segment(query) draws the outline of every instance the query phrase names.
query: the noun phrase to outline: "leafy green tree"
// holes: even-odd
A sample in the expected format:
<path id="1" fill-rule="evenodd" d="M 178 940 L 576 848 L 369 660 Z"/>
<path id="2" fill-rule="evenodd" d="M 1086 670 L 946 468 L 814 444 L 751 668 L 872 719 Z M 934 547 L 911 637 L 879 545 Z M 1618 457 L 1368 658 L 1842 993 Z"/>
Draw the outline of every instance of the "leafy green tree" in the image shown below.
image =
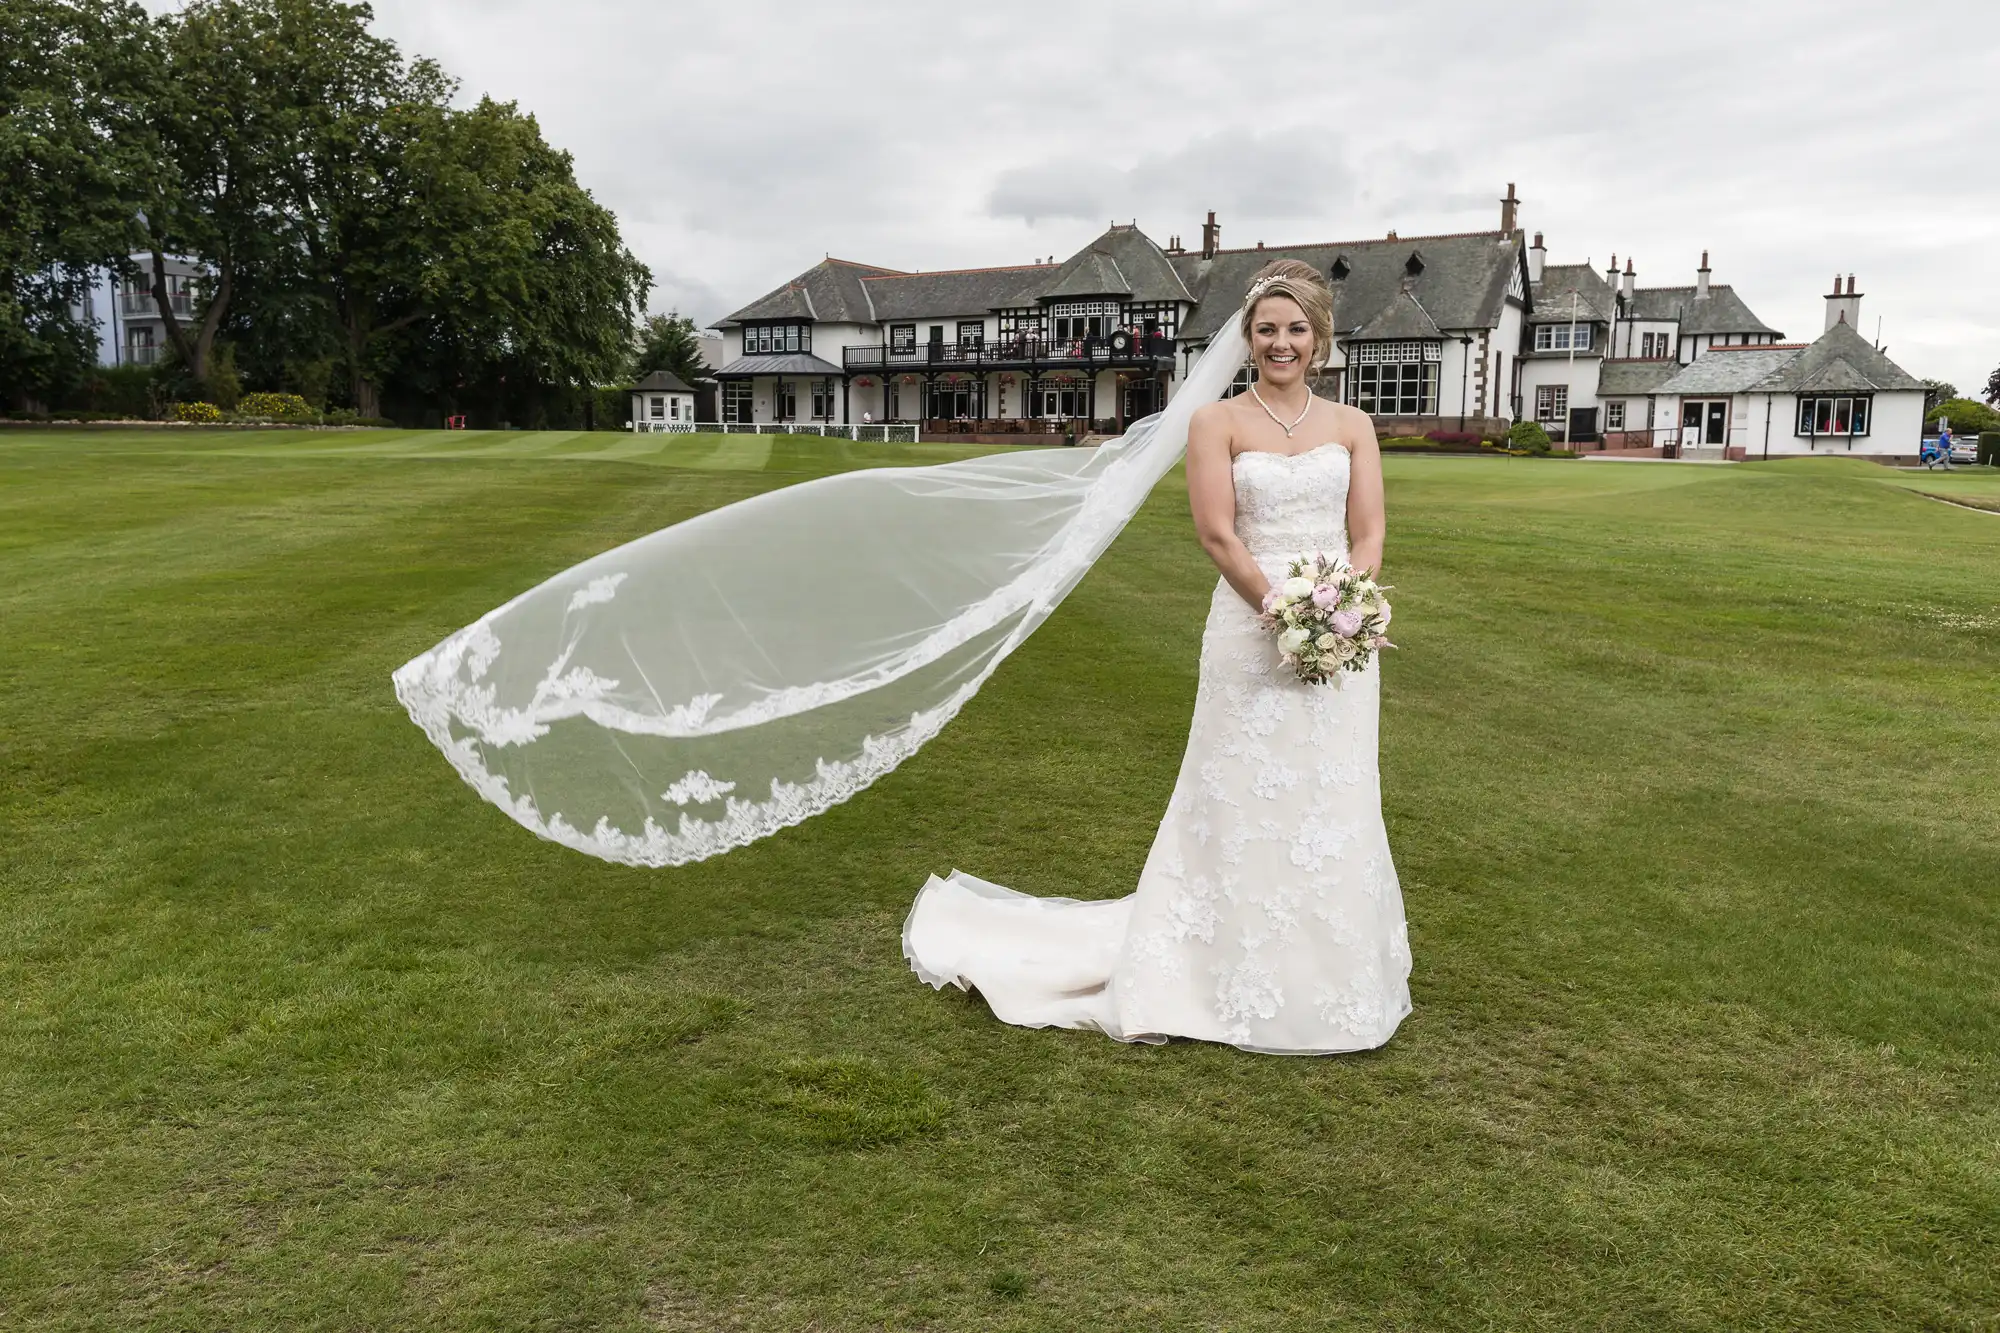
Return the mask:
<path id="1" fill-rule="evenodd" d="M 155 32 L 141 7 L 119 0 L 0 0 L 0 213 L 0 389 L 16 406 L 75 387 L 94 363 L 95 331 L 71 310 L 83 302 L 93 269 L 122 265 L 137 239 L 138 182 L 147 156 L 137 127 L 158 80 Z"/>
<path id="2" fill-rule="evenodd" d="M 707 373 L 694 321 L 675 312 L 648 316 L 634 332 L 634 345 L 629 375 L 635 381 L 658 370 L 666 370 L 691 386 Z"/>
<path id="3" fill-rule="evenodd" d="M 146 236 L 136 277 L 152 293 L 172 354 L 201 393 L 210 392 L 217 340 L 246 288 L 257 316 L 280 305 L 290 258 L 270 210 L 290 154 L 297 148 L 302 67 L 315 63 L 316 53 L 293 44 L 313 34 L 300 31 L 302 15 L 326 5 L 239 3 L 229 0 L 199 0 L 161 22 L 164 67 L 145 117 L 150 159 L 142 217 Z M 192 320 L 184 322 L 171 305 L 165 265 L 167 255 L 199 256 L 211 269 Z"/>
<path id="4" fill-rule="evenodd" d="M 1946 381 L 1926 378 L 1922 381 L 1926 394 L 1924 409 L 1927 414 L 1940 403 L 1959 397 L 1956 386 Z"/>
<path id="5" fill-rule="evenodd" d="M 1925 424 L 1932 427 L 1940 420 L 1948 420 L 1954 435 L 1975 435 L 1983 431 L 2000 430 L 2000 411 L 1972 399 L 1954 398 L 1938 405 L 1926 414 Z"/>
<path id="6" fill-rule="evenodd" d="M 1989 405 L 2000 406 L 2000 368 L 1996 368 L 1989 377 L 1984 394 L 1985 400 Z"/>

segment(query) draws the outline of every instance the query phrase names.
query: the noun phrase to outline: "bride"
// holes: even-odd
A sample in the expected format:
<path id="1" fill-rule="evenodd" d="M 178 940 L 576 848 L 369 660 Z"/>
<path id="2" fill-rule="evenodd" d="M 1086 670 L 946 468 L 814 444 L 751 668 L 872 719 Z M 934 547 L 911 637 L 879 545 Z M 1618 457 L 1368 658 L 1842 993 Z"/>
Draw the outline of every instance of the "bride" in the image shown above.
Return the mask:
<path id="1" fill-rule="evenodd" d="M 1186 473 L 1196 535 L 1220 573 L 1204 632 L 1193 722 L 1177 782 L 1133 895 L 1109 902 L 1033 898 L 959 873 L 927 883 L 905 923 L 904 952 L 916 974 L 930 984 L 976 988 L 999 1018 L 1014 1025 L 1089 1028 L 1126 1041 L 1202 1038 L 1262 1053 L 1319 1054 L 1373 1048 L 1385 1044 L 1407 1012 L 1410 960 L 1402 902 L 1380 811 L 1377 759 L 1379 663 L 1325 685 L 1303 685 L 1284 664 L 1255 614 L 1293 556 L 1344 553 L 1357 568 L 1380 569 L 1386 527 L 1380 461 L 1371 421 L 1360 410 L 1314 397 L 1306 380 L 1331 349 L 1331 293 L 1313 268 L 1282 259 L 1259 271 L 1240 319 L 1257 375 L 1249 393 L 1199 408 L 1189 424 Z"/>
<path id="2" fill-rule="evenodd" d="M 1184 453 L 1197 533 L 1221 573 L 1204 634 L 1198 694 L 1185 761 L 1135 894 L 1114 903 L 1032 899 L 959 873 L 927 884 L 906 924 L 904 952 L 924 980 L 977 988 L 1007 1022 L 1092 1028 L 1124 1040 L 1207 1039 L 1258 1051 L 1316 1054 L 1380 1046 L 1407 1012 L 1408 953 L 1399 891 L 1378 806 L 1376 666 L 1310 687 L 1283 667 L 1254 610 L 1287 559 L 1320 551 L 1372 569 L 1382 558 L 1384 526 L 1379 457 L 1367 417 L 1310 395 L 1305 376 L 1331 349 L 1330 293 L 1311 267 L 1280 260 L 1257 275 L 1238 320 L 1218 330 L 1164 411 L 1096 450 L 1015 450 L 948 463 L 841 472 L 756 495 L 659 530 L 561 572 L 460 629 L 394 672 L 395 692 L 413 720 L 478 793 L 537 835 L 605 860 L 650 867 L 686 865 L 750 845 L 857 795 L 934 738 L 1078 582 Z M 1259 372 L 1255 392 L 1217 403 L 1248 358 Z"/>

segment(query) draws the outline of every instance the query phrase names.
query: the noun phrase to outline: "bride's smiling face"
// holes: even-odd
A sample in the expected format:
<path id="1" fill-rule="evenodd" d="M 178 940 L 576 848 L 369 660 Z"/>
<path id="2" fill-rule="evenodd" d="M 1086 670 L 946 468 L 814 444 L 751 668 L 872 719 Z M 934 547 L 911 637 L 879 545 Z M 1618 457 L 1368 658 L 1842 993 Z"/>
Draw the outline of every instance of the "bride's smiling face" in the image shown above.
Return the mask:
<path id="1" fill-rule="evenodd" d="M 1269 296 L 1260 300 L 1254 313 L 1251 330 L 1251 355 L 1260 379 L 1275 386 L 1287 386 L 1303 380 L 1312 362 L 1315 349 L 1313 329 L 1304 311 L 1297 302 L 1286 296 Z"/>

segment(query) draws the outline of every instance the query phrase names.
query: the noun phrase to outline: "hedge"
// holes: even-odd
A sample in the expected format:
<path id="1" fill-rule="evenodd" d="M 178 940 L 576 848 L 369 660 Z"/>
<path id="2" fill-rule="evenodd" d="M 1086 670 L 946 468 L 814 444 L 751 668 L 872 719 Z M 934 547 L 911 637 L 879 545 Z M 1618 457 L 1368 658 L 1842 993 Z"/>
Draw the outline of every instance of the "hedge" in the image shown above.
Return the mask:
<path id="1" fill-rule="evenodd" d="M 2000 431 L 1984 431 L 1978 437 L 1976 461 L 1981 465 L 2000 466 Z"/>

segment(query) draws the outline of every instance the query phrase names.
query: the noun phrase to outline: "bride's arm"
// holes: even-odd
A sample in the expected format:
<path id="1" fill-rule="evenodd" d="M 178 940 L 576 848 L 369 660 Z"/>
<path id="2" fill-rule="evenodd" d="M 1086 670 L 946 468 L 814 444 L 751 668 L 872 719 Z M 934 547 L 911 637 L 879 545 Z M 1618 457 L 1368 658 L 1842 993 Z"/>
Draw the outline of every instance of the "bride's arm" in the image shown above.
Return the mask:
<path id="1" fill-rule="evenodd" d="M 1186 464 L 1191 511 L 1199 541 L 1224 578 L 1254 609 L 1262 610 L 1262 601 L 1271 584 L 1235 532 L 1235 501 L 1227 410 L 1218 402 L 1199 408 L 1190 422 Z"/>
<path id="2" fill-rule="evenodd" d="M 1351 415 L 1347 439 L 1351 460 L 1347 515 L 1350 564 L 1379 575 L 1384 555 L 1386 517 L 1380 452 L 1372 422 L 1365 413 L 1349 406 Z"/>

